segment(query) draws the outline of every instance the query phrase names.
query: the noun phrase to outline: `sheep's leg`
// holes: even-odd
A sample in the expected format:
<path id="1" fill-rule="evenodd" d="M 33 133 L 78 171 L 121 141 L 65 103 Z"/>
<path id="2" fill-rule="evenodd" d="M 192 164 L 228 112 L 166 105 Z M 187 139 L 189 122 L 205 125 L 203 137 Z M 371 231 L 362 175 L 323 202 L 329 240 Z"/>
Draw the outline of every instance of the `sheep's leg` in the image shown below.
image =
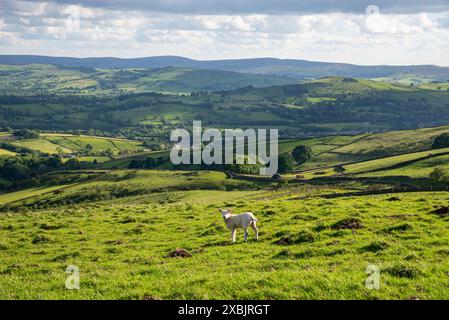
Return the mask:
<path id="1" fill-rule="evenodd" d="M 232 243 L 235 243 L 236 241 L 236 229 L 234 229 L 231 231 L 231 235 Z"/>
<path id="2" fill-rule="evenodd" d="M 256 225 L 256 223 L 254 220 L 251 225 L 251 227 L 255 233 L 255 239 L 258 240 L 258 229 Z"/>
<path id="3" fill-rule="evenodd" d="M 248 230 L 246 227 L 244 235 L 244 242 L 248 241 L 247 240 L 248 234 Z"/>

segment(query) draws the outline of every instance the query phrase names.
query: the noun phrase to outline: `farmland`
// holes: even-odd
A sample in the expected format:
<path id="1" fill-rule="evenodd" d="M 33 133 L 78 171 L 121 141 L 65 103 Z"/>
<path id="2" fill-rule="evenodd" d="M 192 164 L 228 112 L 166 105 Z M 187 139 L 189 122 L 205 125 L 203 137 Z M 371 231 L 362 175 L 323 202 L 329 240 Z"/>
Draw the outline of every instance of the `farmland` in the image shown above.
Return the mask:
<path id="1" fill-rule="evenodd" d="M 164 90 L 142 89 L 119 90 L 114 93 L 104 94 L 100 85 L 94 86 L 89 92 L 65 93 L 57 90 L 48 92 L 37 91 L 30 95 L 14 93 L 10 88 L 11 77 L 0 72 L 0 81 L 9 95 L 0 96 L 0 118 L 3 127 L 25 128 L 70 133 L 80 129 L 84 135 L 89 131 L 97 131 L 96 136 L 118 136 L 130 139 L 150 137 L 158 143 L 166 143 L 169 130 L 178 127 L 189 128 L 193 119 L 200 120 L 208 127 L 229 128 L 239 127 L 250 128 L 278 128 L 282 138 L 288 139 L 337 135 L 355 135 L 376 132 L 446 125 L 448 92 L 435 85 L 426 88 L 358 79 L 331 77 L 315 80 L 290 83 L 265 83 L 266 87 L 252 86 L 241 83 L 235 87 L 201 91 L 191 91 L 181 94 L 170 91 L 168 87 Z M 18 81 L 33 83 L 39 80 L 24 77 L 30 73 L 18 72 Z M 137 70 L 133 77 L 143 82 L 142 70 Z M 112 76 L 108 81 L 121 83 Z M 52 66 L 48 72 L 58 74 Z M 196 78 L 189 78 L 190 83 L 194 83 Z M 72 78 L 68 76 L 67 81 L 72 84 Z M 125 84 L 131 89 L 133 84 Z M 63 72 L 76 72 L 70 69 Z M 206 78 L 215 77 L 209 74 Z M 44 71 L 46 66 L 40 66 Z"/>
<path id="2" fill-rule="evenodd" d="M 214 91 L 229 90 L 252 85 L 259 87 L 295 83 L 295 80 L 283 77 L 245 74 L 236 72 L 167 67 L 163 68 L 135 68 L 115 69 L 80 67 L 67 68 L 62 66 L 32 64 L 23 66 L 0 65 L 0 93 L 19 94 L 47 93 L 87 95 L 153 92 L 163 92 L 179 94 L 187 94 L 193 91 Z M 10 78 L 15 78 L 14 82 Z"/>
<path id="3" fill-rule="evenodd" d="M 317 177 L 313 170 L 305 173 L 305 179 L 296 180 L 286 175 L 286 185 L 274 181 L 229 179 L 224 173 L 216 171 L 138 170 L 96 170 L 50 173 L 57 185 L 25 189 L 1 195 L 0 258 L 2 262 L 0 297 L 6 299 L 428 299 L 446 299 L 449 280 L 446 274 L 448 241 L 446 236 L 448 216 L 437 209 L 447 207 L 447 192 L 425 192 L 336 197 L 329 199 L 325 195 L 401 185 L 401 177 L 406 177 L 424 186 L 433 185 L 428 175 L 436 167 L 447 167 L 449 149 L 429 150 L 433 136 L 447 131 L 447 127 L 351 136 L 330 136 L 310 139 L 281 141 L 281 152 L 291 152 L 296 145 L 310 145 L 316 157 L 331 153 L 336 149 L 351 150 L 346 154 L 354 159 L 363 155 L 367 160 L 345 165 L 335 158 L 337 165 L 345 167 L 344 176 L 362 179 L 379 179 L 374 183 L 362 180 L 339 182 L 332 167 Z M 259 219 L 260 240 L 242 243 L 242 234 L 238 232 L 238 244 L 229 244 L 229 235 L 218 212 L 219 207 L 233 208 L 236 212 L 251 209 Z M 75 264 L 81 271 L 81 290 L 72 291 L 64 289 L 65 267 Z M 365 287 L 366 267 L 373 264 L 381 269 L 381 290 L 370 290 Z M 173 258 L 171 254 L 181 248 L 187 255 Z M 400 154 L 377 158 L 389 150 L 396 150 Z M 366 138 L 365 149 L 359 147 Z M 395 142 L 391 136 L 402 137 Z M 60 139 L 57 135 L 43 136 Z M 395 149 L 395 143 L 404 147 Z"/>
<path id="4" fill-rule="evenodd" d="M 447 167 L 448 149 L 429 150 L 433 136 L 446 132 L 447 127 L 352 136 L 337 136 L 281 141 L 280 152 L 291 152 L 296 145 L 309 145 L 317 158 L 340 149 L 348 150 L 348 162 L 365 156 L 361 162 L 346 165 L 335 158 L 336 165 L 345 167 L 344 176 L 363 180 L 338 180 L 331 167 L 326 175 L 315 176 L 313 169 L 300 180 L 285 175 L 285 183 L 255 179 L 230 179 L 225 173 L 217 171 L 151 170 L 112 169 L 134 158 L 152 156 L 147 153 L 127 156 L 103 163 L 106 170 L 87 170 L 57 171 L 46 174 L 46 186 L 21 189 L 0 195 L 0 298 L 7 299 L 441 299 L 447 298 L 447 230 L 448 216 L 437 209 L 447 207 L 447 192 L 422 192 L 327 198 L 327 195 L 401 185 L 403 180 L 394 177 L 403 176 L 423 185 L 433 185 L 429 175 L 434 167 Z M 229 235 L 218 212 L 219 207 L 233 208 L 236 212 L 252 210 L 259 220 L 260 240 L 242 243 L 242 232 L 238 233 L 238 244 L 229 244 Z M 67 265 L 76 265 L 81 271 L 80 290 L 65 290 L 64 285 Z M 381 269 L 381 290 L 370 290 L 365 287 L 366 267 L 373 264 Z M 50 134 L 42 134 L 41 139 L 64 140 L 69 148 L 69 141 L 85 140 L 91 142 L 95 137 Z M 378 158 L 385 150 L 412 151 L 407 153 Z M 106 138 L 98 138 L 98 148 L 109 146 Z M 318 170 L 324 164 L 312 159 L 309 165 Z M 173 252 L 182 249 L 186 256 L 172 257 Z M 392 136 L 403 137 L 395 142 L 406 149 L 396 148 Z M 359 145 L 366 139 L 368 148 L 361 151 Z M 129 141 L 117 139 L 126 145 L 134 145 Z"/>
<path id="5" fill-rule="evenodd" d="M 435 83 L 438 74 L 425 74 L 430 79 L 417 83 L 407 73 L 400 79 L 385 77 L 389 82 L 331 76 L 300 81 L 293 77 L 180 67 L 88 67 L 35 64 L 0 66 L 0 299 L 444 299 L 448 298 L 448 192 L 449 179 L 449 116 L 447 83 Z M 174 128 L 192 129 L 192 120 L 201 120 L 203 128 L 279 129 L 279 175 L 261 178 L 250 165 L 173 165 L 169 158 L 171 147 L 170 134 Z M 243 243 L 241 231 L 236 245 L 229 243 L 229 234 L 218 211 L 220 207 L 233 209 L 236 213 L 252 211 L 259 220 L 260 240 Z M 67 290 L 64 285 L 68 265 L 79 266 L 81 277 L 80 290 Z M 380 267 L 381 285 L 380 290 L 369 290 L 365 285 L 368 265 Z M 302 158 L 292 151 L 306 150 Z"/>
<path id="6" fill-rule="evenodd" d="M 144 149 L 141 143 L 142 142 L 125 139 L 105 137 L 82 135 L 48 133 L 40 133 L 40 137 L 38 139 L 34 139 L 16 140 L 18 139 L 7 140 L 10 144 L 43 153 L 50 154 L 70 154 L 85 150 L 88 145 L 90 146 L 89 152 L 92 154 L 101 154 L 107 151 L 112 155 L 117 155 L 121 153 L 135 153 Z M 4 149 L 4 155 L 14 155 L 14 153 Z M 84 160 L 94 160 L 95 157 L 84 157 Z M 99 158 L 97 158 L 105 162 L 108 157 Z M 7 137 L 9 135 L 4 134 L 3 137 Z"/>

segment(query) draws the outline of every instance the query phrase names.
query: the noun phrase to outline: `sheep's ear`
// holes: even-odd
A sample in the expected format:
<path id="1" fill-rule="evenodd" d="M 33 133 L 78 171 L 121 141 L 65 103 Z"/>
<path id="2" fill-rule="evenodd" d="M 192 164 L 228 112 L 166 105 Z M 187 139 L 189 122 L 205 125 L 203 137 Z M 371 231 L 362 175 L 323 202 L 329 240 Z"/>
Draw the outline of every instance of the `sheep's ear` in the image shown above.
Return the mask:
<path id="1" fill-rule="evenodd" d="M 221 212 L 222 212 L 224 211 L 220 208 L 217 209 Z"/>
<path id="2" fill-rule="evenodd" d="M 232 211 L 232 209 L 228 209 L 228 212 L 231 213 Z"/>

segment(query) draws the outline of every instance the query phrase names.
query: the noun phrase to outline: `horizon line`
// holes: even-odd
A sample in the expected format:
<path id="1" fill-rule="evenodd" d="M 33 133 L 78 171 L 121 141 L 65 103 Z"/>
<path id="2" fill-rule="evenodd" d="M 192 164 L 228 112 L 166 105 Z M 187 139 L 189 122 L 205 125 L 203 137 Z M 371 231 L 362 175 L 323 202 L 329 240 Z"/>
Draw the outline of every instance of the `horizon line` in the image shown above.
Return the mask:
<path id="1" fill-rule="evenodd" d="M 184 56 L 169 54 L 165 55 L 145 56 L 131 57 L 103 56 L 86 56 L 82 57 L 78 56 L 69 56 L 37 54 L 5 54 L 1 53 L 0 57 L 5 56 L 22 56 L 35 57 L 58 58 L 81 59 L 107 59 L 128 60 L 132 60 L 152 58 L 162 58 L 166 57 L 181 58 L 199 62 L 233 61 L 244 60 L 263 60 L 265 59 L 285 61 L 302 61 L 314 63 L 319 63 L 338 64 L 358 66 L 365 67 L 374 67 L 378 66 L 393 67 L 406 67 L 427 66 L 431 66 L 445 68 L 449 68 L 449 64 L 447 65 L 430 64 L 428 63 L 403 65 L 399 64 L 375 64 L 371 65 L 365 64 L 356 64 L 347 62 L 331 61 L 325 61 L 313 60 L 297 58 L 283 58 L 268 56 L 264 57 L 242 58 L 223 58 L 219 59 L 215 58 L 211 59 L 197 59 Z"/>

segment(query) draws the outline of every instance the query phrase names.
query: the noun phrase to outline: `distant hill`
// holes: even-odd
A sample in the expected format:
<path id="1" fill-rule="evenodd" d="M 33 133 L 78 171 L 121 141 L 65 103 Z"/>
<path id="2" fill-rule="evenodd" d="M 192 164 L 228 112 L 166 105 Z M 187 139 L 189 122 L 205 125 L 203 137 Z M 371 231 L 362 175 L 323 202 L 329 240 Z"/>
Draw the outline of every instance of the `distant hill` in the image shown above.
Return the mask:
<path id="1" fill-rule="evenodd" d="M 61 94 L 115 94 L 153 92 L 186 93 L 210 91 L 220 91 L 231 90 L 249 86 L 256 87 L 263 87 L 296 83 L 296 79 L 278 76 L 249 74 L 229 71 L 172 67 L 150 68 L 96 68 L 89 66 L 68 66 L 45 64 L 28 64 L 26 65 L 0 65 L 0 94 L 10 95 Z"/>
<path id="2" fill-rule="evenodd" d="M 280 137 L 289 138 L 338 134 L 354 134 L 435 126 L 448 124 L 449 114 L 449 92 L 443 87 L 438 86 L 422 89 L 418 86 L 411 86 L 360 79 L 332 77 L 292 84 L 257 88 L 249 86 L 233 90 L 190 94 L 133 93 L 132 91 L 122 95 L 106 94 L 110 74 L 106 74 L 103 79 L 94 80 L 101 84 L 102 95 L 98 95 L 96 89 L 85 88 L 86 94 L 56 94 L 46 95 L 41 91 L 44 85 L 51 92 L 53 85 L 59 83 L 50 77 L 43 80 L 26 82 L 35 94 L 23 96 L 0 95 L 0 127 L 33 128 L 46 131 L 55 130 L 97 129 L 109 132 L 117 132 L 131 138 L 130 131 L 142 130 L 142 136 L 169 136 L 168 131 L 174 127 L 191 128 L 192 120 L 202 120 L 205 126 L 217 128 L 279 128 Z M 83 79 L 79 82 L 69 81 L 68 86 L 88 86 L 93 79 Z M 11 81 L 10 88 L 17 84 L 17 76 L 4 77 L 4 83 Z M 141 89 L 138 85 L 141 78 L 137 77 L 137 82 L 128 81 L 123 83 Z M 192 77 L 187 74 L 185 80 L 187 84 Z M 73 71 L 69 70 L 67 77 L 73 76 Z M 124 76 L 128 76 L 128 71 L 124 71 Z M 65 74 L 60 74 L 62 82 Z M 0 88 L 4 88 L 4 84 L 0 82 Z M 118 69 L 113 72 L 120 72 L 124 70 Z"/>
<path id="3" fill-rule="evenodd" d="M 410 82 L 431 81 L 449 81 L 449 67 L 440 67 L 432 65 L 400 66 L 362 66 L 350 64 L 323 62 L 315 62 L 302 60 L 266 58 L 201 61 L 177 56 L 163 56 L 125 59 L 108 57 L 92 58 L 79 58 L 24 55 L 0 55 L 0 64 L 12 65 L 41 64 L 48 64 L 73 67 L 108 68 L 158 68 L 170 66 L 174 67 L 221 70 L 257 74 L 284 76 L 300 79 L 306 79 L 333 76 L 360 78 L 379 78 L 390 81 L 398 81 L 405 80 Z"/>

